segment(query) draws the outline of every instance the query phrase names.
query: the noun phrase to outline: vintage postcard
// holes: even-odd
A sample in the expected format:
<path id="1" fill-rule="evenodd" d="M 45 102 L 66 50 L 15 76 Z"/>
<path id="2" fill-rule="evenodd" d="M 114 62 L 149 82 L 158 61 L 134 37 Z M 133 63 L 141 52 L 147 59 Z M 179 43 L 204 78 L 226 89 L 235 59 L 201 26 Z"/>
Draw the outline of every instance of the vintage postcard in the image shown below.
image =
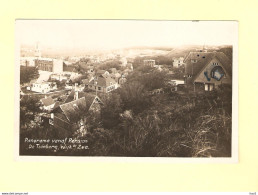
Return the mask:
<path id="1" fill-rule="evenodd" d="M 158 162 L 238 162 L 238 23 L 234 21 L 179 21 L 123 20 L 16 20 L 15 45 L 16 94 L 15 137 L 15 151 L 16 159 L 45 159 L 49 158 L 56 159 L 90 160 L 95 159 L 112 160 L 130 160 Z"/>

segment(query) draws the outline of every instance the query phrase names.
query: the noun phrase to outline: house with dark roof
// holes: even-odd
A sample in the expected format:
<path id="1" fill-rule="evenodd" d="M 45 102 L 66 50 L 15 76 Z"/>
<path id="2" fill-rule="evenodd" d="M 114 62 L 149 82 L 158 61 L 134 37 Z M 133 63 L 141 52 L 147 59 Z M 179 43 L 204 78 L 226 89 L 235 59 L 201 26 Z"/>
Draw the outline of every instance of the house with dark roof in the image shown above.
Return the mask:
<path id="1" fill-rule="evenodd" d="M 119 73 L 112 73 L 111 75 L 110 73 L 110 77 L 116 81 L 118 84 L 119 79 L 121 78 L 121 74 Z"/>
<path id="2" fill-rule="evenodd" d="M 116 74 L 118 72 L 116 68 L 110 68 L 109 71 L 110 74 Z"/>
<path id="3" fill-rule="evenodd" d="M 41 104 L 42 102 L 43 109 L 49 111 L 53 109 L 55 105 L 55 101 L 50 97 L 47 97 L 40 99 Z"/>
<path id="4" fill-rule="evenodd" d="M 193 85 L 195 90 L 196 87 L 203 90 L 207 91 L 211 91 L 216 88 L 220 85 L 225 84 L 232 84 L 232 59 L 230 59 L 222 52 L 190 52 L 184 61 L 185 65 L 185 81 L 188 86 Z"/>
<path id="5" fill-rule="evenodd" d="M 116 89 L 117 89 L 118 85 L 118 84 L 114 79 L 109 76 L 105 76 L 101 75 L 97 77 L 95 77 L 97 78 L 93 80 L 89 83 L 88 88 L 93 90 L 99 92 L 107 93 L 112 91 Z"/>
<path id="6" fill-rule="evenodd" d="M 105 76 L 109 76 L 109 72 L 105 70 L 97 70 L 96 74 L 94 75 L 97 77 L 101 76 L 101 75 L 105 77 Z"/>
<path id="7" fill-rule="evenodd" d="M 92 94 L 76 91 L 73 89 L 67 97 L 63 104 L 60 105 L 53 110 L 51 114 L 50 124 L 54 126 L 54 127 L 57 131 L 58 137 L 66 137 L 70 136 L 85 125 L 87 121 L 86 120 L 86 116 L 91 112 L 95 113 L 99 113 L 102 103 L 102 102 L 98 96 Z"/>

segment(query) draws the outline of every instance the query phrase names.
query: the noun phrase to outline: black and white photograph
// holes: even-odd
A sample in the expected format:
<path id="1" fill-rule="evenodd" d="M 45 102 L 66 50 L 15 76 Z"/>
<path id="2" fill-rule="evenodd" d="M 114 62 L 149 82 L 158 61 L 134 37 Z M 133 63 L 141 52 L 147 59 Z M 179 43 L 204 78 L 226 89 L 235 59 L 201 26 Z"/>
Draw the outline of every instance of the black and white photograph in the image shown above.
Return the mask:
<path id="1" fill-rule="evenodd" d="M 232 158 L 234 152 L 237 148 L 237 73 L 237 41 L 238 23 L 234 21 L 194 21 L 128 20 L 36 20 L 16 19 L 15 26 L 16 63 L 17 105 L 16 145 L 19 156 L 101 157 L 155 157 L 212 159 L 221 158 Z"/>

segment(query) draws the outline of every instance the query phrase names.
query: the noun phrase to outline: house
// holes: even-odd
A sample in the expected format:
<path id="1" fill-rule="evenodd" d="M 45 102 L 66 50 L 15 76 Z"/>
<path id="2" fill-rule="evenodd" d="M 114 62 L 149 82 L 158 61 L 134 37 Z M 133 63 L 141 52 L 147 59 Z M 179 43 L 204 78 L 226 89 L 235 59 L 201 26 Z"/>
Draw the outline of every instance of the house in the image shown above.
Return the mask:
<path id="1" fill-rule="evenodd" d="M 35 67 L 35 61 L 36 57 L 20 57 L 20 65 L 23 66 L 28 66 Z"/>
<path id="2" fill-rule="evenodd" d="M 55 107 L 56 103 L 51 97 L 46 97 L 45 95 L 45 98 L 40 99 L 40 101 L 42 104 L 44 110 L 49 111 L 50 111 Z"/>
<path id="3" fill-rule="evenodd" d="M 116 81 L 109 76 L 105 76 L 101 75 L 97 77 L 95 77 L 97 78 L 93 80 L 89 83 L 88 88 L 93 90 L 99 92 L 107 93 L 112 91 L 116 89 L 117 89 L 118 85 Z"/>
<path id="4" fill-rule="evenodd" d="M 178 57 L 180 58 L 174 58 L 173 61 L 173 67 L 175 68 L 182 67 L 180 66 L 184 65 L 184 58 L 182 57 Z"/>
<path id="5" fill-rule="evenodd" d="M 164 66 L 162 65 L 154 65 L 153 67 L 160 71 L 162 71 Z"/>
<path id="6" fill-rule="evenodd" d="M 90 65 L 87 67 L 87 73 L 89 74 L 93 74 L 94 72 L 94 66 Z"/>
<path id="7" fill-rule="evenodd" d="M 95 75 L 97 77 L 101 76 L 99 75 L 105 76 L 103 77 L 109 76 L 109 72 L 105 70 L 98 70 Z"/>
<path id="8" fill-rule="evenodd" d="M 155 64 L 155 60 L 149 59 L 150 60 L 146 60 L 142 61 L 144 62 L 144 65 L 153 67 Z"/>
<path id="9" fill-rule="evenodd" d="M 51 114 L 51 119 L 50 117 L 49 122 L 56 130 L 58 137 L 67 137 L 71 136 L 80 129 L 86 129 L 85 124 L 86 126 L 86 116 L 91 112 L 95 113 L 99 113 L 100 109 L 102 103 L 98 96 L 82 92 L 79 92 L 75 90 L 72 90 L 65 100 L 65 102 L 54 109 Z"/>
<path id="10" fill-rule="evenodd" d="M 75 83 L 73 84 L 74 83 L 70 80 L 66 82 L 65 85 L 65 89 L 69 90 L 74 89 L 78 91 L 83 91 L 84 90 L 86 85 L 82 82 Z M 83 83 L 81 84 L 79 86 L 79 83 Z"/>
<path id="11" fill-rule="evenodd" d="M 116 74 L 118 72 L 116 68 L 110 68 L 109 71 L 110 74 Z"/>
<path id="12" fill-rule="evenodd" d="M 126 67 L 131 71 L 133 71 L 133 64 L 131 63 L 127 63 Z"/>
<path id="13" fill-rule="evenodd" d="M 57 89 L 57 86 L 55 82 L 34 82 L 36 83 L 32 83 L 31 87 L 30 87 L 26 89 L 30 89 L 32 91 L 40 93 L 47 93 L 51 91 L 53 91 Z"/>
<path id="14" fill-rule="evenodd" d="M 56 130 L 58 137 L 67 137 L 72 135 L 85 124 L 84 117 L 83 117 L 86 112 L 86 104 L 85 97 L 82 97 L 82 98 L 74 100 L 70 102 L 62 104 L 52 111 L 54 112 L 51 113 L 51 117 L 49 121 L 50 124 L 53 125 Z"/>
<path id="15" fill-rule="evenodd" d="M 120 85 L 124 85 L 122 84 L 126 83 L 127 80 L 125 76 L 123 74 L 122 77 L 119 78 L 118 83 Z"/>
<path id="16" fill-rule="evenodd" d="M 45 58 L 39 58 L 35 59 L 35 66 L 37 66 L 39 70 L 52 72 L 55 73 L 62 73 L 63 71 L 63 60 L 59 59 Z"/>
<path id="17" fill-rule="evenodd" d="M 178 86 L 182 86 L 185 85 L 185 81 L 183 80 L 171 80 L 167 83 L 172 87 L 171 90 L 172 91 L 177 91 L 178 90 Z"/>
<path id="18" fill-rule="evenodd" d="M 68 80 L 69 77 L 67 75 L 61 74 L 52 74 L 51 76 L 50 74 L 50 79 L 53 80 L 63 81 L 64 80 Z"/>
<path id="19" fill-rule="evenodd" d="M 211 91 L 215 88 L 222 84 L 232 84 L 232 59 L 230 59 L 222 52 L 190 52 L 186 58 L 184 62 L 186 64 L 185 69 L 185 80 L 187 85 L 193 85 L 194 89 L 199 89 L 207 91 Z"/>
<path id="20" fill-rule="evenodd" d="M 119 79 L 121 78 L 121 74 L 119 73 L 113 73 L 115 74 L 110 74 L 110 77 L 116 81 L 118 84 Z"/>
<path id="21" fill-rule="evenodd" d="M 86 102 L 86 110 L 88 111 L 92 111 L 97 112 L 95 111 L 100 111 L 100 105 L 102 105 L 102 102 L 98 96 L 96 95 L 84 92 L 77 91 L 76 89 L 73 89 L 67 97 L 64 102 L 64 103 L 68 103 L 74 100 L 79 99 L 84 97 Z"/>
<path id="22" fill-rule="evenodd" d="M 82 83 L 81 86 L 83 86 L 85 89 L 86 85 L 87 87 L 89 83 L 89 79 L 85 79 L 81 80 L 81 82 Z"/>

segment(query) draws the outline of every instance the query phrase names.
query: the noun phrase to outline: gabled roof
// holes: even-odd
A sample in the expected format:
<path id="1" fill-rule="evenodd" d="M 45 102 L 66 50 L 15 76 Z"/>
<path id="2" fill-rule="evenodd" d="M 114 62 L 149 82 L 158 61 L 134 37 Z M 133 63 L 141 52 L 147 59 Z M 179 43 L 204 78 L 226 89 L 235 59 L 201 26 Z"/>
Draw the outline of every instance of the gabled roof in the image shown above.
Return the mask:
<path id="1" fill-rule="evenodd" d="M 96 74 L 99 75 L 101 75 L 105 73 L 110 73 L 108 71 L 104 70 L 97 70 Z"/>
<path id="2" fill-rule="evenodd" d="M 98 76 L 96 80 L 92 80 L 90 83 L 91 85 L 95 85 L 95 82 L 97 82 L 97 86 L 106 87 L 110 86 L 111 85 L 110 83 L 114 84 L 117 82 L 109 76 L 105 77 L 101 75 L 99 76 Z"/>
<path id="3" fill-rule="evenodd" d="M 185 74 L 192 75 L 193 77 L 197 75 L 212 59 L 217 58 L 223 65 L 223 66 L 231 77 L 232 75 L 232 59 L 230 59 L 222 52 L 190 52 L 188 56 L 186 58 L 184 62 L 186 63 L 185 72 Z M 197 61 L 195 62 L 191 61 L 193 60 Z"/>
<path id="4" fill-rule="evenodd" d="M 82 114 L 86 112 L 86 104 L 85 97 L 83 97 L 81 98 L 76 100 L 60 105 L 60 107 L 63 112 L 68 120 L 73 123 L 77 121 L 79 121 L 78 120 Z"/>
<path id="5" fill-rule="evenodd" d="M 84 97 L 85 98 L 86 106 L 86 111 L 88 111 L 95 100 L 96 98 L 101 102 L 100 98 L 97 96 L 96 95 L 84 92 L 78 92 L 78 97 L 79 99 Z M 65 101 L 65 103 L 67 103 L 73 101 L 74 101 L 75 90 L 73 89 L 68 96 Z"/>
<path id="6" fill-rule="evenodd" d="M 46 97 L 48 98 L 42 98 L 41 101 L 42 102 L 44 106 L 49 106 L 56 103 L 55 102 L 51 97 L 50 97 Z"/>
<path id="7" fill-rule="evenodd" d="M 58 101 L 56 102 L 55 103 L 53 107 L 53 110 L 59 107 L 60 106 L 60 102 Z"/>

